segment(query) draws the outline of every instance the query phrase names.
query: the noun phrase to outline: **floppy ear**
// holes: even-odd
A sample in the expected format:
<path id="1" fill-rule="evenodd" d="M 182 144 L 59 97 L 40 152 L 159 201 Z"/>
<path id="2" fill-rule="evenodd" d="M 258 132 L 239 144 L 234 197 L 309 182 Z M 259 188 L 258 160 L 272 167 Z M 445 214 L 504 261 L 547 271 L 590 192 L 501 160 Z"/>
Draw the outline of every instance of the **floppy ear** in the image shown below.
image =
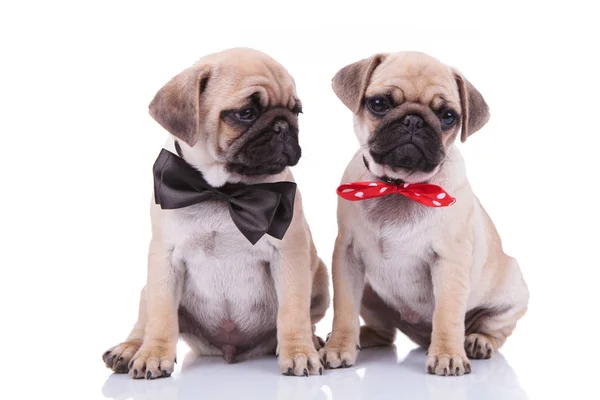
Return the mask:
<path id="1" fill-rule="evenodd" d="M 468 137 L 483 127 L 488 121 L 490 116 L 488 106 L 480 92 L 459 72 L 453 69 L 454 76 L 458 87 L 462 112 L 461 136 L 461 140 L 464 144 Z"/>
<path id="2" fill-rule="evenodd" d="M 371 76 L 376 67 L 385 59 L 386 54 L 377 54 L 369 58 L 364 59 L 346 66 L 337 72 L 332 81 L 332 86 L 335 93 L 338 97 L 353 113 L 359 113 L 361 104 L 363 98 Z"/>
<path id="3" fill-rule="evenodd" d="M 149 113 L 162 127 L 178 138 L 184 141 L 191 146 L 195 144 L 198 138 L 200 97 L 206 86 L 210 75 L 210 66 L 205 64 L 197 64 L 185 70 L 173 78 L 162 87 L 156 94 L 149 106 Z"/>

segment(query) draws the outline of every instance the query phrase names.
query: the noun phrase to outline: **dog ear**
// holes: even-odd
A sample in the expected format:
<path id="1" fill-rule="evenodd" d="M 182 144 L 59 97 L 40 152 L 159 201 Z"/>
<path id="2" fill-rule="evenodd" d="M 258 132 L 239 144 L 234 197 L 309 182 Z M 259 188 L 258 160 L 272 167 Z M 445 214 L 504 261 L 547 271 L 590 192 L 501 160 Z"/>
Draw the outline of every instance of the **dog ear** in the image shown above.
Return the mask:
<path id="1" fill-rule="evenodd" d="M 461 106 L 462 117 L 461 132 L 461 140 L 464 144 L 468 137 L 479 130 L 488 122 L 490 115 L 488 106 L 480 92 L 457 70 L 453 70 L 454 76 L 458 87 Z"/>
<path id="2" fill-rule="evenodd" d="M 185 70 L 174 77 L 159 90 L 149 105 L 149 113 L 162 127 L 192 147 L 198 139 L 199 119 L 199 108 L 201 95 L 207 85 L 211 69 L 208 64 L 197 64 Z"/>
<path id="3" fill-rule="evenodd" d="M 337 72 L 332 81 L 332 86 L 333 90 L 340 100 L 354 113 L 359 113 L 362 101 L 371 76 L 376 67 L 385 59 L 386 54 L 377 54 L 369 58 L 361 60 L 346 66 Z"/>

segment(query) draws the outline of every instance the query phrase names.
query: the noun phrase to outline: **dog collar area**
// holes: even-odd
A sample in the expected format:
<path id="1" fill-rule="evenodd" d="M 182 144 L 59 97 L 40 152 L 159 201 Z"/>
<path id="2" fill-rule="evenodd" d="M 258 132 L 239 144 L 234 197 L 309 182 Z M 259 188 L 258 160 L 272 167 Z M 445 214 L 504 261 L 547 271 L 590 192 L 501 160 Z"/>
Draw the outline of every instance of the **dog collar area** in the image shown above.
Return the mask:
<path id="1" fill-rule="evenodd" d="M 388 184 L 398 185 L 402 185 L 405 184 L 405 181 L 401 179 L 396 179 L 385 176 L 380 176 L 376 175 L 370 170 L 369 165 L 367 160 L 363 155 L 363 161 L 365 166 L 369 172 L 379 180 Z"/>

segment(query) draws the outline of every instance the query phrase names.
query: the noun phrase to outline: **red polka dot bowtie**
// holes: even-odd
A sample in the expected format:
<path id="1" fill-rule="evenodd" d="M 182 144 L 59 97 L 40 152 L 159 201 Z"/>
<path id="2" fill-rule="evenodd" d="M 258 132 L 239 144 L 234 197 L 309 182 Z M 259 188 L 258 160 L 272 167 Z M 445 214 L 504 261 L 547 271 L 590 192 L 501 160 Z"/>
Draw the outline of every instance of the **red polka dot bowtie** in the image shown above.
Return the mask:
<path id="1" fill-rule="evenodd" d="M 439 186 L 430 184 L 391 184 L 383 182 L 352 182 L 352 183 L 340 185 L 337 189 L 337 194 L 344 199 L 351 201 L 357 201 L 380 197 L 392 194 L 401 194 L 424 205 L 431 207 L 442 207 L 449 206 L 455 203 L 456 199 L 451 196 L 443 189 Z"/>

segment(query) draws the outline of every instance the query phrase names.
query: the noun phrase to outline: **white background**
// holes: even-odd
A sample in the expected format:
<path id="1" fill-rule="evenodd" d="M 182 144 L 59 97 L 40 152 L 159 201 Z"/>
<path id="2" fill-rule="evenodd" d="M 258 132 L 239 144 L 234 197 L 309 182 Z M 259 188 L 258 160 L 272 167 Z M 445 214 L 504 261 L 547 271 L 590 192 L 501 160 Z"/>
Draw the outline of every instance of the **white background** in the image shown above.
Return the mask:
<path id="1" fill-rule="evenodd" d="M 580 398 L 598 397 L 595 380 L 600 369 L 598 342 L 599 211 L 598 162 L 600 100 L 597 13 L 584 2 L 483 2 L 468 4 L 450 1 L 418 7 L 405 1 L 319 2 L 175 2 L 22 2 L 0 5 L 0 132 L 2 136 L 0 216 L 0 322 L 0 398 L 155 399 L 220 397 L 353 399 L 368 398 L 514 398 L 545 399 L 550 394 Z M 124 339 L 136 317 L 138 293 L 145 281 L 145 261 L 150 232 L 148 205 L 152 186 L 151 167 L 167 135 L 147 114 L 147 104 L 166 81 L 206 53 L 237 46 L 255 47 L 278 59 L 294 77 L 305 109 L 300 121 L 303 156 L 295 171 L 318 250 L 329 266 L 336 229 L 336 188 L 344 168 L 357 147 L 350 114 L 330 89 L 331 78 L 342 66 L 380 51 L 422 50 L 459 69 L 485 96 L 491 110 L 491 122 L 460 147 L 466 159 L 469 180 L 502 235 L 506 251 L 518 259 L 531 292 L 530 309 L 497 358 L 474 363 L 474 374 L 459 378 L 438 378 L 425 375 L 424 355 L 402 336 L 395 350 L 362 351 L 355 368 L 304 379 L 279 376 L 275 358 L 225 366 L 222 360 L 197 360 L 181 345 L 177 370 L 172 379 L 148 382 L 111 375 L 100 360 L 103 351 Z M 331 309 L 317 329 L 324 336 L 331 327 Z"/>

